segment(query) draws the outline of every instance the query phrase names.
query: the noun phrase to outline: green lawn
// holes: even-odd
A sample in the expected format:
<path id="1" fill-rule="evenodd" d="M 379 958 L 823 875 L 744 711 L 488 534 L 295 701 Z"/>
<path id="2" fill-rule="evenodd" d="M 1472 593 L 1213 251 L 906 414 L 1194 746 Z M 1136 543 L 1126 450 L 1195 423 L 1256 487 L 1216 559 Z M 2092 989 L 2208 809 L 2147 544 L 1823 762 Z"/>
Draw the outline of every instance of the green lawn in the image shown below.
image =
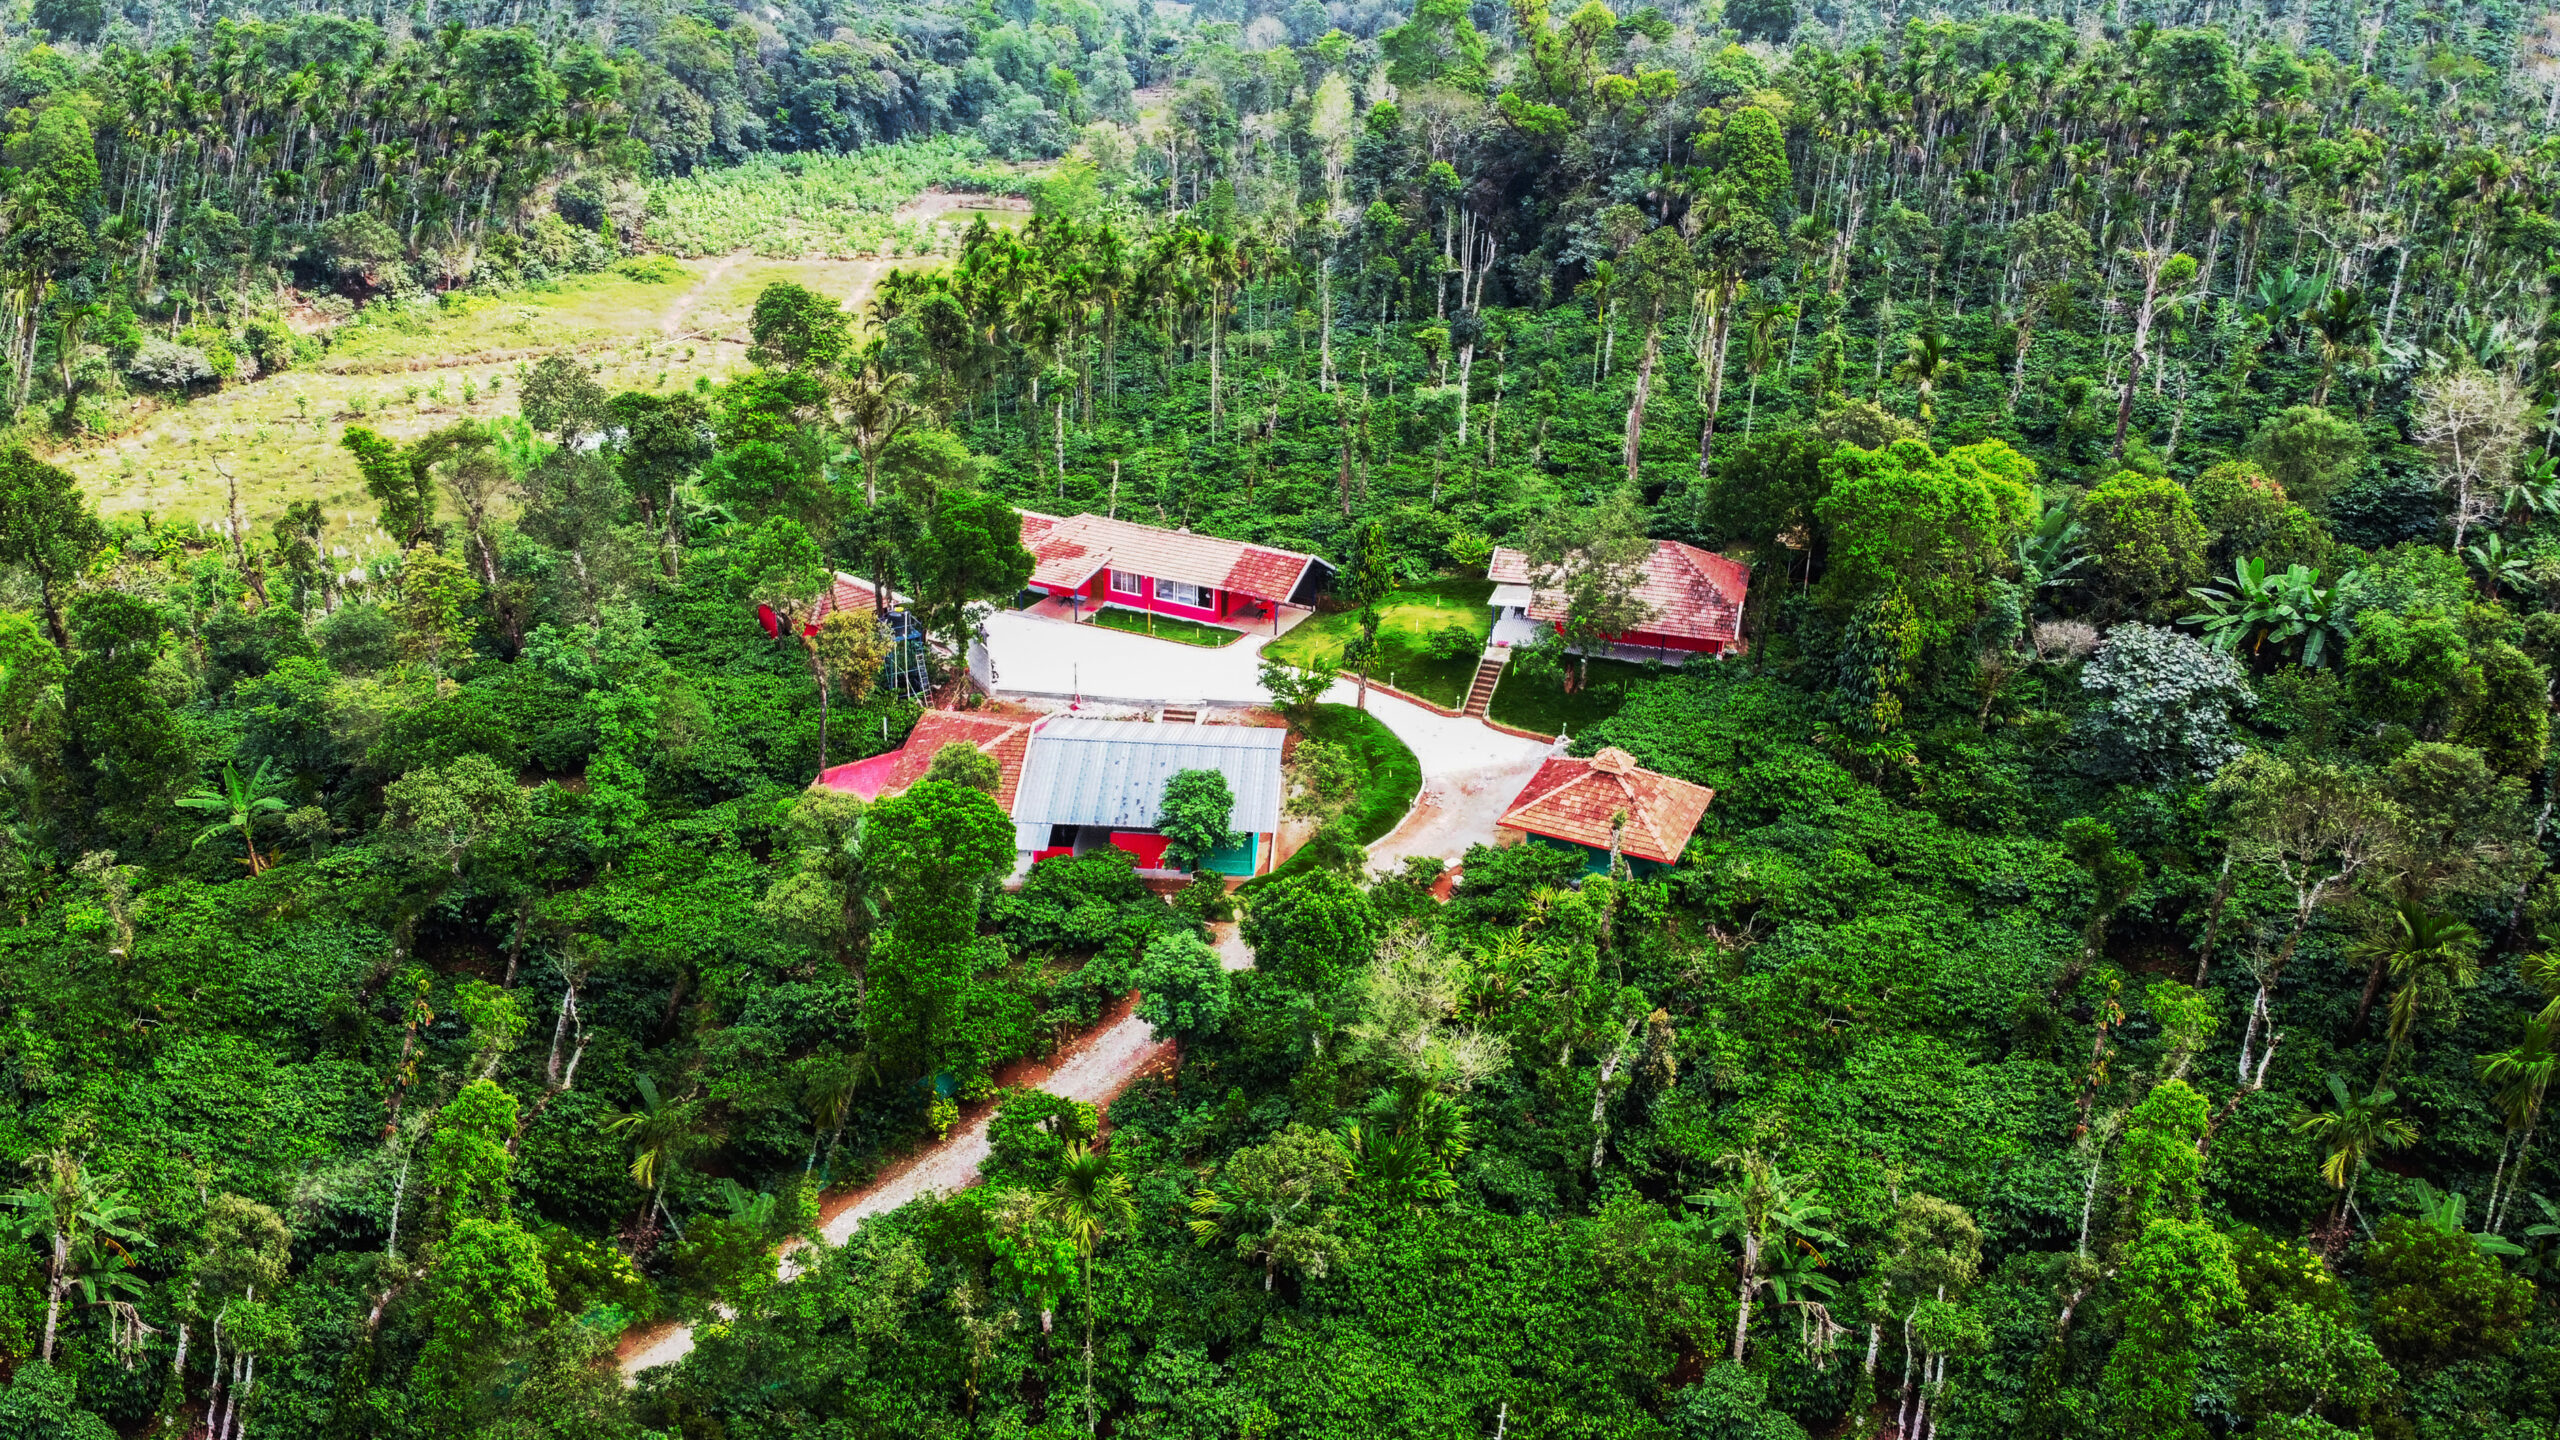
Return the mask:
<path id="1" fill-rule="evenodd" d="M 1555 681 L 1506 673 L 1496 690 L 1489 711 L 1490 718 L 1503 724 L 1547 734 L 1581 734 L 1599 721 L 1614 715 L 1624 701 L 1627 685 L 1647 677 L 1648 666 L 1609 658 L 1589 661 L 1589 683 L 1583 690 L 1564 694 Z M 1567 656 L 1568 666 L 1578 663 Z"/>
<path id="2" fill-rule="evenodd" d="M 1208 648 L 1223 647 L 1241 638 L 1241 632 L 1205 624 L 1178 617 L 1148 614 L 1119 608 L 1106 607 L 1096 612 L 1092 622 L 1107 628 Z"/>
<path id="3" fill-rule="evenodd" d="M 1450 579 L 1391 593 L 1381 603 L 1380 654 L 1371 672 L 1374 679 L 1451 708 L 1462 707 L 1491 627 L 1489 598 L 1493 582 L 1482 579 Z M 1313 617 L 1265 647 L 1265 654 L 1302 667 L 1322 663 L 1340 666 L 1344 645 L 1360 633 L 1356 612 Z M 1461 657 L 1441 658 L 1430 643 L 1436 634 L 1453 627 L 1465 630 L 1473 640 Z"/>
<path id="4" fill-rule="evenodd" d="M 1389 833 L 1410 809 L 1423 784 L 1419 758 L 1376 717 L 1353 706 L 1327 703 L 1318 706 L 1303 733 L 1306 739 L 1347 746 L 1357 758 L 1364 781 L 1360 795 L 1340 822 L 1353 845 L 1364 845 Z M 1249 884 L 1309 868 L 1332 847 L 1311 841 L 1269 875 Z"/>

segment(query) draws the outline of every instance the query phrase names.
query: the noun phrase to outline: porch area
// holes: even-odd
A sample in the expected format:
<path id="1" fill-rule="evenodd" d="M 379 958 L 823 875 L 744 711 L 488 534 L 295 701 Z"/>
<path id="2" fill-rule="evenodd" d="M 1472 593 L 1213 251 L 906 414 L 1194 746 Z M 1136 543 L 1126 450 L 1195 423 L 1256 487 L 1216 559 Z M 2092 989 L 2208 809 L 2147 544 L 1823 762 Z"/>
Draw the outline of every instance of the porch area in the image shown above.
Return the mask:
<path id="1" fill-rule="evenodd" d="M 1270 638 L 1285 634 L 1314 615 L 1313 607 L 1230 596 L 1224 615 L 1214 616 L 1191 610 L 1157 612 L 1206 627 L 1227 630 L 1243 635 Z M 1047 595 L 1019 610 L 1022 615 L 1067 624 L 1092 624 L 1098 609 L 1109 607 L 1137 614 L 1147 614 L 1146 608 L 1112 601 L 1097 603 L 1090 597 L 1071 592 Z"/>

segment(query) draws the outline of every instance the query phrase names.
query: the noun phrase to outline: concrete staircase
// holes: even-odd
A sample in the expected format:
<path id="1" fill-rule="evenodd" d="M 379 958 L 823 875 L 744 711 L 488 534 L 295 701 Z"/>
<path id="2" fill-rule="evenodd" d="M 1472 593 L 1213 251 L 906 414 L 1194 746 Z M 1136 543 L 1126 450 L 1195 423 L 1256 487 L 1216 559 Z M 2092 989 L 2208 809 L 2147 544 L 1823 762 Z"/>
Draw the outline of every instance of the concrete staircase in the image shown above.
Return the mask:
<path id="1" fill-rule="evenodd" d="M 1510 655 L 1508 648 L 1491 648 L 1481 659 L 1463 709 L 1464 716 L 1483 718 L 1488 714 L 1490 702 Z"/>
<path id="2" fill-rule="evenodd" d="M 1203 724 L 1199 705 L 1178 705 L 1168 704 L 1162 710 L 1160 716 L 1162 723 L 1171 724 Z"/>

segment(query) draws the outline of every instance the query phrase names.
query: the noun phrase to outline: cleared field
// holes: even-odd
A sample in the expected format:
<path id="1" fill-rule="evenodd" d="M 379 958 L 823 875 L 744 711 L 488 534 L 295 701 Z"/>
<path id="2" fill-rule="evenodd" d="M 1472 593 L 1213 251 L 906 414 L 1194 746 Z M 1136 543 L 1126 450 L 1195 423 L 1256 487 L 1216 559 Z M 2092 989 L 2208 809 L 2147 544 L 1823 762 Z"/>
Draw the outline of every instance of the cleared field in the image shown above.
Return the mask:
<path id="1" fill-rule="evenodd" d="M 318 500 L 330 514 L 333 542 L 363 556 L 388 548 L 349 456 L 337 443 L 348 425 L 365 425 L 393 438 L 411 438 L 461 418 L 512 414 L 520 370 L 554 349 L 575 350 L 608 389 L 672 390 L 719 379 L 744 366 L 745 324 L 757 293 L 770 282 L 795 281 L 858 308 L 892 260 L 773 260 L 735 255 L 685 264 L 683 279 L 649 284 L 611 271 L 565 278 L 541 289 L 393 309 L 376 322 L 340 324 L 328 354 L 318 364 L 156 408 L 123 435 L 73 448 L 53 458 L 83 480 L 104 513 L 215 521 L 227 510 L 226 470 L 240 482 L 242 511 L 257 527 L 295 501 Z"/>
<path id="2" fill-rule="evenodd" d="M 944 209 L 915 203 L 919 193 L 945 186 L 983 202 L 1020 184 L 1017 169 L 987 160 L 976 141 L 948 136 L 842 154 L 769 155 L 660 184 L 652 192 L 660 212 L 649 220 L 646 234 L 652 245 L 677 255 L 700 256 L 747 250 L 770 256 L 922 255 L 947 251 L 955 232 Z"/>

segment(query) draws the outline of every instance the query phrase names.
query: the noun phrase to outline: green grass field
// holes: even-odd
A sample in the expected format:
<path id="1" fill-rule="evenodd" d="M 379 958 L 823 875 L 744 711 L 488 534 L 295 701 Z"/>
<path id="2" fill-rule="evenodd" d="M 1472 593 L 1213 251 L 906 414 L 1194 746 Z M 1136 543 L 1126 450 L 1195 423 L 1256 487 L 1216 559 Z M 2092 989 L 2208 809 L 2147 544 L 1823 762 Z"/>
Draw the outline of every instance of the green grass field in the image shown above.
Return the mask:
<path id="1" fill-rule="evenodd" d="M 449 303 L 384 304 L 333 329 L 329 351 L 312 364 L 190 398 L 168 397 L 144 401 L 122 433 L 78 444 L 51 458 L 79 477 L 103 514 L 217 521 L 227 510 L 226 471 L 238 481 L 243 514 L 258 529 L 294 501 L 317 500 L 331 518 L 330 542 L 361 556 L 389 547 L 340 436 L 354 424 L 406 441 L 464 417 L 513 415 L 519 370 L 552 349 L 574 349 L 608 390 L 669 391 L 723 378 L 744 365 L 745 324 L 756 294 L 767 284 L 788 279 L 857 306 L 890 262 L 736 258 L 683 264 L 681 278 L 654 284 L 612 270 L 570 276 L 540 287 L 492 296 L 457 296 Z"/>
<path id="2" fill-rule="evenodd" d="M 1372 668 L 1372 678 L 1448 707 L 1462 706 L 1491 626 L 1489 579 L 1449 579 L 1391 593 L 1381 603 L 1380 654 Z M 1312 618 L 1265 647 L 1265 654 L 1302 667 L 1323 663 L 1341 666 L 1344 646 L 1359 635 L 1356 611 Z M 1431 643 L 1440 632 L 1453 628 L 1465 630 L 1473 640 L 1460 657 L 1442 657 Z"/>
<path id="3" fill-rule="evenodd" d="M 1156 615 L 1106 606 L 1096 612 L 1091 622 L 1106 628 L 1207 648 L 1220 648 L 1242 638 L 1242 632 L 1209 625 L 1179 617 Z"/>
<path id="4" fill-rule="evenodd" d="M 1624 701 L 1626 685 L 1647 675 L 1645 665 L 1612 659 L 1592 659 L 1586 688 L 1567 694 L 1553 681 L 1506 673 L 1495 692 L 1489 711 L 1490 718 L 1503 724 L 1546 734 L 1578 734 L 1616 713 Z M 1578 663 L 1568 656 L 1568 667 Z"/>
<path id="5" fill-rule="evenodd" d="M 1319 704 L 1302 732 L 1305 739 L 1346 746 L 1355 756 L 1363 782 L 1359 795 L 1338 823 L 1353 846 L 1363 846 L 1392 831 L 1412 806 L 1422 786 L 1421 764 L 1413 752 L 1376 717 L 1347 704 Z M 1317 839 L 1304 846 L 1270 874 L 1248 883 L 1248 887 L 1310 868 L 1334 848 Z"/>

